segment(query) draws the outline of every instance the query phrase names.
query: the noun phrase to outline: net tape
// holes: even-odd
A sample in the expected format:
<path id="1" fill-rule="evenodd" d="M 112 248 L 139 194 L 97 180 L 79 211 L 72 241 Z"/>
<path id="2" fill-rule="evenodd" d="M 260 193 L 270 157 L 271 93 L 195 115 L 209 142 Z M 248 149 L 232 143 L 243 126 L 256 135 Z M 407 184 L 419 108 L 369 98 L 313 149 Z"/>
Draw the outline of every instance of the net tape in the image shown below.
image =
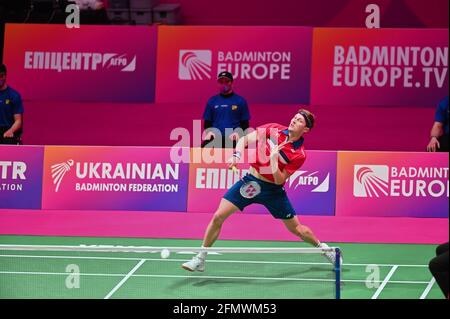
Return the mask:
<path id="1" fill-rule="evenodd" d="M 0 251 L 59 251 L 88 252 L 126 252 L 149 253 L 156 253 L 166 249 L 172 252 L 204 252 L 227 253 L 287 253 L 310 254 L 323 254 L 327 252 L 333 252 L 335 253 L 338 248 L 334 247 L 324 248 L 286 248 L 266 247 L 262 248 L 248 247 L 211 247 L 207 248 L 191 247 L 167 247 L 145 246 L 128 246 L 106 245 L 81 245 L 77 246 L 57 245 L 0 245 Z"/>

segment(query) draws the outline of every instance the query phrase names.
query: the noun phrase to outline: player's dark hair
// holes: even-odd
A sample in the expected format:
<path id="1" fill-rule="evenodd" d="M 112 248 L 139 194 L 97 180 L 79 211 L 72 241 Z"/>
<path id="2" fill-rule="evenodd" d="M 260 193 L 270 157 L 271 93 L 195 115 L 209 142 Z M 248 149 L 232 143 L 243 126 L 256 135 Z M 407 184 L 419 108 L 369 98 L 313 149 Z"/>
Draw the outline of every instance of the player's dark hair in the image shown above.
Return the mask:
<path id="1" fill-rule="evenodd" d="M 306 126 L 311 129 L 314 127 L 315 119 L 315 115 L 309 111 L 305 109 L 301 109 L 297 112 L 300 114 L 305 118 Z"/>

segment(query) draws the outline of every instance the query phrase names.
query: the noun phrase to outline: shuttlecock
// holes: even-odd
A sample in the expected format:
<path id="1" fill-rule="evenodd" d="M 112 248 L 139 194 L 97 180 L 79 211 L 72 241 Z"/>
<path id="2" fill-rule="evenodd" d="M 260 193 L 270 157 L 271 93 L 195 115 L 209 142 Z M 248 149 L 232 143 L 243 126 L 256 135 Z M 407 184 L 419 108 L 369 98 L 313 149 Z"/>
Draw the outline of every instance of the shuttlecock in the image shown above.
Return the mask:
<path id="1" fill-rule="evenodd" d="M 169 257 L 170 255 L 170 251 L 167 249 L 163 249 L 161 252 L 161 258 L 165 259 Z"/>

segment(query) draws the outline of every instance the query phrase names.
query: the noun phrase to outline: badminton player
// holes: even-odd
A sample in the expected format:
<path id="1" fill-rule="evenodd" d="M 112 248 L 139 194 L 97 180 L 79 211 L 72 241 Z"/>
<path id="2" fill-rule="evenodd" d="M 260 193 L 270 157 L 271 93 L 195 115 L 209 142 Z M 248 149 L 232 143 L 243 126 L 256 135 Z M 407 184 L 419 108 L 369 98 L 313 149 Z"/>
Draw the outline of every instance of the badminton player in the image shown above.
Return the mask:
<path id="1" fill-rule="evenodd" d="M 274 123 L 261 126 L 255 131 L 241 138 L 238 142 L 233 156 L 230 162 L 229 169 L 235 169 L 245 149 L 249 144 L 256 145 L 258 152 L 255 163 L 250 163 L 249 173 L 231 187 L 223 197 L 214 215 L 207 228 L 204 236 L 202 248 L 206 248 L 181 266 L 188 271 L 204 271 L 207 248 L 212 246 L 217 239 L 223 224 L 228 217 L 238 210 L 243 211 L 246 206 L 256 203 L 264 205 L 276 219 L 280 219 L 289 231 L 311 245 L 322 248 L 329 248 L 327 244 L 320 242 L 311 229 L 300 223 L 283 187 L 287 179 L 302 166 L 306 158 L 304 146 L 304 134 L 309 132 L 314 126 L 315 118 L 312 113 L 301 108 L 290 121 L 289 127 Z M 331 263 L 335 263 L 335 256 L 333 252 L 325 252 L 324 254 Z"/>

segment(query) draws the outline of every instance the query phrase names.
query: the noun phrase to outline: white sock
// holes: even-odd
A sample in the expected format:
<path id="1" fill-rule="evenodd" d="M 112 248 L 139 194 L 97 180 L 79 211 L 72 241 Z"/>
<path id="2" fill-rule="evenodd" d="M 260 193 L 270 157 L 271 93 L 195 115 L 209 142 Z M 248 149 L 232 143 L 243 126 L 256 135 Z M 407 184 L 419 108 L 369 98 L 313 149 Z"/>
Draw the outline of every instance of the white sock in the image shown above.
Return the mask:
<path id="1" fill-rule="evenodd" d="M 202 259 L 205 259 L 207 255 L 207 252 L 206 251 L 202 251 L 198 253 L 197 256 L 198 257 Z M 202 246 L 201 248 L 203 249 L 207 249 L 207 247 Z"/>

